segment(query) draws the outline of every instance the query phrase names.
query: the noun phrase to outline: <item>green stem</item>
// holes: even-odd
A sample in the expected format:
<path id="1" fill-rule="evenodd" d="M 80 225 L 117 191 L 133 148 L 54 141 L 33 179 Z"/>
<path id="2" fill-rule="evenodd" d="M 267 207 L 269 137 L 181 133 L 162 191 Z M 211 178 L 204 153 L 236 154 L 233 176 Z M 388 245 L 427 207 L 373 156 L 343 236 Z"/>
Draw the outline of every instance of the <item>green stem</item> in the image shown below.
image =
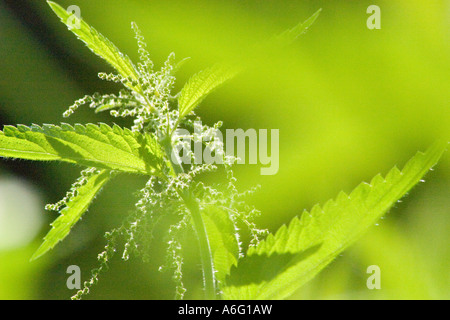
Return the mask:
<path id="1" fill-rule="evenodd" d="M 209 300 L 215 300 L 217 297 L 214 272 L 214 267 L 211 249 L 208 237 L 198 203 L 188 190 L 182 191 L 183 190 L 178 190 L 179 195 L 181 196 L 192 217 L 193 226 L 196 233 L 199 244 L 203 275 L 205 294 L 205 298 Z M 182 165 L 173 162 L 171 156 L 173 149 L 170 138 L 166 137 L 161 142 L 165 150 L 167 156 L 173 168 L 174 175 L 178 175 L 184 172 Z"/>
<path id="2" fill-rule="evenodd" d="M 208 237 L 206 230 L 200 211 L 198 203 L 188 195 L 187 198 L 184 199 L 187 207 L 191 213 L 193 222 L 194 228 L 196 232 L 199 243 L 203 273 L 204 286 L 205 290 L 205 298 L 209 300 L 213 300 L 217 299 L 216 292 L 214 270 L 212 255 Z"/>
<path id="3" fill-rule="evenodd" d="M 184 173 L 184 170 L 181 164 L 180 164 L 173 162 L 172 157 L 173 148 L 171 142 L 171 136 L 167 136 L 160 140 L 160 143 L 163 147 L 167 157 L 172 167 L 174 176 Z"/>

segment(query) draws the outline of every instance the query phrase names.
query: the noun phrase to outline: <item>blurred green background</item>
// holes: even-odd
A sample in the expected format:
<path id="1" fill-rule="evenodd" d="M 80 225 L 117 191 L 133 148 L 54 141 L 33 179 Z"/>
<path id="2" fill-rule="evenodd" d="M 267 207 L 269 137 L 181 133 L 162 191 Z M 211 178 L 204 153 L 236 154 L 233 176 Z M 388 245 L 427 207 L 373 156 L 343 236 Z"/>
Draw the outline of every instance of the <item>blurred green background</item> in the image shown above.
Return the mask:
<path id="1" fill-rule="evenodd" d="M 192 57 L 179 73 L 178 88 L 194 73 L 216 62 L 241 54 L 256 55 L 253 66 L 206 99 L 197 112 L 207 124 L 223 119 L 225 128 L 280 129 L 280 170 L 275 176 L 260 176 L 258 166 L 237 166 L 236 174 L 243 189 L 260 183 L 262 189 L 250 200 L 263 212 L 258 224 L 273 231 L 297 214 L 344 191 L 351 191 L 359 182 L 369 180 L 378 173 L 385 173 L 395 165 L 402 166 L 418 150 L 425 150 L 437 137 L 450 138 L 450 2 L 409 0 L 387 1 L 207 0 L 111 1 L 59 0 L 61 6 L 79 5 L 84 18 L 136 61 L 138 55 L 130 21 L 136 21 L 144 33 L 155 64 L 160 66 L 172 50 L 179 58 Z M 81 267 L 83 279 L 87 279 L 104 244 L 103 233 L 119 224 L 134 205 L 133 192 L 141 188 L 146 180 L 132 176 L 119 177 L 104 189 L 89 211 L 64 242 L 38 261 L 28 262 L 56 215 L 44 212 L 44 204 L 59 201 L 81 170 L 68 164 L 9 161 L 0 161 L 0 299 L 67 299 L 75 292 L 66 288 L 66 268 L 73 264 Z M 436 169 L 382 220 L 359 241 L 292 297 L 296 299 L 450 299 L 450 196 L 450 155 L 446 153 Z M 112 122 L 117 120 L 83 108 L 70 119 L 63 119 L 61 113 L 76 99 L 86 94 L 115 92 L 119 88 L 97 79 L 97 72 L 113 70 L 88 50 L 62 25 L 43 0 L 4 1 L 0 2 L 0 126 L 7 124 Z M 88 299 L 172 299 L 174 287 L 169 274 L 157 272 L 164 259 L 164 230 L 160 230 L 153 246 L 152 261 L 146 265 L 137 258 L 125 263 L 117 257 Z M 269 54 L 251 52 L 252 45 L 265 40 L 306 19 L 319 8 L 324 8 L 317 22 L 291 47 Z M 194 241 L 188 241 L 184 276 L 189 298 L 201 298 L 201 275 Z M 372 4 L 381 7 L 381 30 L 368 30 L 366 8 Z M 381 290 L 368 290 L 366 267 L 376 264 L 381 268 Z"/>

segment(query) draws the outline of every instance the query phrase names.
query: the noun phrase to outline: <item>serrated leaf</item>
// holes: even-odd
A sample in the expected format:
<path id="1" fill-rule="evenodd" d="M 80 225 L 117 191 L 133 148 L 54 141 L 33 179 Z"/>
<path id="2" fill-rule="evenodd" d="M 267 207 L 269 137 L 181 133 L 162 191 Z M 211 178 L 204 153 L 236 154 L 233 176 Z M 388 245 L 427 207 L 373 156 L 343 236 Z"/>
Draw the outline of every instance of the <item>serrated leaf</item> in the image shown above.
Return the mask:
<path id="1" fill-rule="evenodd" d="M 91 51 L 105 60 L 112 66 L 125 78 L 131 77 L 131 79 L 137 81 L 139 76 L 134 65 L 128 56 L 120 52 L 118 48 L 108 39 L 88 24 L 83 19 L 79 19 L 76 15 L 66 11 L 66 10 L 56 3 L 51 1 L 47 1 L 51 8 L 55 13 L 68 28 L 72 32 L 82 41 L 84 42 Z M 126 84 L 132 89 L 134 89 L 131 84 Z"/>
<path id="2" fill-rule="evenodd" d="M 349 195 L 341 192 L 335 200 L 330 200 L 322 207 L 317 205 L 309 212 L 304 212 L 300 218 L 296 217 L 290 222 L 289 226 L 283 226 L 275 234 L 271 234 L 256 246 L 249 249 L 245 258 L 239 261 L 238 267 L 232 270 L 231 275 L 227 279 L 227 285 L 223 290 L 225 299 L 284 299 L 313 277 L 362 234 L 369 227 L 375 224 L 378 219 L 394 204 L 408 192 L 438 160 L 446 148 L 447 143 L 436 143 L 425 153 L 419 153 L 410 160 L 401 171 L 396 168 L 392 169 L 384 179 L 379 174 L 372 180 L 370 184 L 362 183 Z"/>
<path id="3" fill-rule="evenodd" d="M 178 105 L 180 114 L 180 118 L 183 118 L 196 108 L 206 97 L 210 93 L 228 80 L 234 77 L 239 72 L 236 68 L 219 65 L 215 65 L 192 76 L 183 88 L 178 99 Z"/>
<path id="4" fill-rule="evenodd" d="M 51 224 L 52 228 L 45 237 L 43 243 L 33 255 L 31 260 L 34 260 L 40 257 L 55 247 L 57 243 L 63 240 L 67 236 L 74 225 L 80 220 L 82 216 L 87 210 L 89 206 L 103 186 L 110 180 L 110 171 L 106 170 L 103 170 L 89 177 L 87 183 L 77 189 L 77 195 L 71 198 L 65 206 L 60 212 L 60 216 Z"/>
<path id="5" fill-rule="evenodd" d="M 229 80 L 236 76 L 243 68 L 243 62 L 239 60 L 239 62 L 226 65 L 222 65 L 218 64 L 200 72 L 191 77 L 181 91 L 178 99 L 178 103 L 180 118 L 183 118 L 193 111 L 206 97 L 209 94 Z M 313 24 L 318 17 L 322 9 L 320 9 L 304 22 L 285 32 L 274 39 L 276 40 L 269 43 L 270 47 L 277 46 L 283 46 L 291 44 L 295 40 L 302 34 L 306 32 L 309 27 Z M 252 57 L 244 57 L 243 61 L 251 62 Z M 264 50 L 267 49 L 263 47 L 257 50 Z"/>
<path id="6" fill-rule="evenodd" d="M 95 125 L 91 124 L 71 126 L 63 123 L 60 127 L 53 125 L 43 125 L 42 127 L 35 125 L 28 127 L 21 125 L 17 127 L 5 126 L 4 131 L 0 131 L 0 157 L 17 158 L 31 160 L 56 160 L 79 164 L 85 166 L 134 173 L 153 175 L 159 174 L 164 163 L 162 151 L 157 141 L 151 136 L 134 133 L 127 129 L 122 129 L 116 125 L 112 128 L 105 124 Z"/>
<path id="7" fill-rule="evenodd" d="M 304 22 L 300 23 L 291 29 L 287 30 L 277 37 L 277 41 L 281 43 L 282 45 L 286 45 L 290 44 L 297 39 L 300 35 L 305 33 L 317 19 L 320 14 L 322 10 L 323 9 L 319 9 L 310 17 L 306 20 Z"/>
<path id="8" fill-rule="evenodd" d="M 240 250 L 237 235 L 237 231 L 228 213 L 217 207 L 212 205 L 206 205 L 201 212 L 205 228 L 207 233 L 213 259 L 214 268 L 216 272 L 216 278 L 219 282 L 219 284 L 223 284 L 226 276 L 229 274 L 230 269 L 233 265 L 237 265 Z"/>

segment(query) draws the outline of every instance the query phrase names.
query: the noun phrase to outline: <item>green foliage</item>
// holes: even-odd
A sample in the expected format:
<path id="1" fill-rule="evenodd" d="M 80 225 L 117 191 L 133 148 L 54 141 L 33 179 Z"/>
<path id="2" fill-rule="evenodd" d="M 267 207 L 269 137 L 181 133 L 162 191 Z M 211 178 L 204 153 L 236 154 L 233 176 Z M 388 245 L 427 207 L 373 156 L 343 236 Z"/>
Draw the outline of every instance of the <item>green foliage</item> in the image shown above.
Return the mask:
<path id="1" fill-rule="evenodd" d="M 277 38 L 278 41 L 285 45 L 294 42 L 299 36 L 303 34 L 312 26 L 319 16 L 322 10 L 323 9 L 319 9 L 309 18 L 305 21 L 299 24 L 291 29 L 284 32 L 279 36 Z"/>
<path id="2" fill-rule="evenodd" d="M 257 229 L 253 219 L 260 213 L 242 200 L 246 194 L 237 190 L 231 166 L 237 159 L 225 155 L 222 144 L 215 142 L 215 131 L 221 124 L 200 127 L 201 133 L 193 137 L 194 143 L 207 136 L 212 139 L 208 146 L 222 159 L 227 178 L 225 185 L 204 185 L 199 178 L 202 174 L 217 170 L 217 166 L 194 163 L 182 165 L 173 160 L 172 153 L 185 143 L 175 133 L 179 127 L 194 128 L 193 110 L 214 90 L 237 74 L 242 69 L 218 64 L 194 75 L 177 95 L 172 93 L 175 80 L 175 72 L 184 60 L 176 64 L 173 52 L 159 71 L 154 71 L 142 32 L 132 23 L 139 49 L 140 61 L 136 66 L 108 40 L 85 22 L 71 15 L 54 2 L 48 1 L 51 8 L 78 38 L 84 42 L 90 50 L 110 63 L 119 74 L 99 73 L 101 79 L 122 84 L 124 88 L 119 94 L 87 95 L 75 102 L 64 114 L 67 118 L 81 106 L 87 104 L 97 112 L 108 111 L 115 117 L 132 117 L 135 123 L 130 129 L 102 124 L 73 125 L 7 126 L 0 133 L 0 156 L 39 161 L 62 161 L 87 167 L 63 199 L 46 209 L 59 211 L 60 215 L 52 224 L 52 228 L 32 258 L 36 259 L 46 253 L 67 236 L 74 225 L 82 217 L 97 194 L 113 174 L 130 173 L 150 176 L 146 186 L 140 191 L 134 212 L 128 216 L 121 226 L 107 233 L 105 249 L 99 256 L 100 267 L 94 270 L 92 277 L 73 298 L 80 299 L 98 280 L 99 274 L 108 268 L 107 264 L 117 250 L 118 237 L 122 237 L 125 243 L 122 258 L 127 261 L 131 253 L 139 255 L 146 259 L 153 229 L 161 218 L 169 216 L 176 221 L 170 228 L 166 239 L 168 255 L 166 267 L 173 270 L 177 298 L 183 298 L 185 290 L 182 280 L 181 236 L 186 232 L 195 230 L 199 243 L 206 297 L 210 299 L 221 297 L 227 299 L 284 299 L 314 276 L 380 218 L 391 206 L 408 192 L 437 161 L 448 143 L 437 143 L 424 154 L 419 153 L 409 161 L 402 171 L 394 168 L 383 179 L 379 174 L 368 184 L 361 184 L 349 195 L 342 193 L 322 207 L 317 206 L 292 220 L 290 224 L 261 240 L 267 231 Z M 292 42 L 312 25 L 319 15 L 320 10 L 307 20 L 275 38 L 275 45 L 284 45 Z M 253 237 L 245 255 L 240 240 L 241 224 Z M 81 28 L 73 27 L 68 19 L 75 19 Z"/>
<path id="3" fill-rule="evenodd" d="M 226 277 L 229 273 L 232 266 L 236 266 L 239 258 L 240 252 L 239 242 L 237 230 L 235 228 L 235 224 L 231 219 L 230 215 L 225 211 L 215 206 L 208 205 L 204 208 L 202 215 L 211 248 L 216 276 L 217 280 L 221 283 L 224 283 Z"/>
<path id="4" fill-rule="evenodd" d="M 178 100 L 180 118 L 183 118 L 192 112 L 209 94 L 229 80 L 236 76 L 240 71 L 242 69 L 241 62 L 236 62 L 233 64 L 223 65 L 217 64 L 207 69 L 201 71 L 190 78 L 180 93 Z M 301 34 L 305 33 L 308 29 L 316 20 L 320 14 L 321 10 L 320 8 L 309 18 L 291 29 L 284 32 L 280 35 L 276 37 L 265 46 L 272 48 L 285 46 L 290 44 L 298 38 Z M 268 48 L 261 48 L 258 50 L 265 50 Z M 244 61 L 250 59 L 243 57 Z"/>
<path id="5" fill-rule="evenodd" d="M 446 148 L 447 143 L 436 143 L 425 153 L 419 153 L 410 160 L 401 171 L 395 167 L 384 178 L 380 175 L 375 176 L 370 184 L 362 183 L 349 194 L 341 192 L 335 200 L 328 201 L 323 207 L 317 205 L 309 212 L 304 211 L 300 218 L 296 217 L 290 222 L 289 226 L 284 225 L 275 234 L 271 234 L 255 247 L 251 247 L 227 280 L 227 285 L 224 289 L 224 299 L 283 299 L 290 295 L 298 288 L 313 277 L 361 235 L 365 230 L 371 226 L 393 205 L 409 191 L 437 162 Z"/>
<path id="6" fill-rule="evenodd" d="M 228 80 L 234 77 L 238 71 L 233 69 L 234 68 L 218 65 L 216 65 L 208 69 L 202 71 L 191 77 L 187 83 L 183 88 L 178 99 L 178 103 L 180 115 L 182 119 L 198 106 L 206 97 L 210 93 Z"/>
<path id="7" fill-rule="evenodd" d="M 83 20 L 68 12 L 66 10 L 56 3 L 51 1 L 47 1 L 50 6 L 55 13 L 61 20 L 61 21 L 68 26 L 69 30 L 75 34 L 80 40 L 84 42 L 91 51 L 105 60 L 112 66 L 126 79 L 131 78 L 130 80 L 138 81 L 139 76 L 135 67 L 129 57 L 120 52 L 114 44 Z M 130 81 L 126 84 L 134 89 Z M 79 25 L 80 27 L 75 27 L 75 25 Z"/>
<path id="8" fill-rule="evenodd" d="M 107 170 L 91 170 L 85 174 L 77 182 L 70 196 L 60 204 L 65 206 L 60 212 L 60 216 L 51 224 L 52 228 L 49 233 L 45 236 L 44 241 L 32 257 L 31 260 L 34 260 L 45 254 L 48 251 L 54 248 L 56 244 L 64 239 L 69 233 L 71 229 L 87 210 L 89 206 L 100 190 L 110 179 L 111 173 Z"/>
<path id="9" fill-rule="evenodd" d="M 92 124 L 71 126 L 63 123 L 61 126 L 49 125 L 38 126 L 34 124 L 30 127 L 19 125 L 15 127 L 6 125 L 2 133 L 0 130 L 0 156 L 5 157 L 33 160 L 58 160 L 86 166 L 126 172 L 152 175 L 160 174 L 163 166 L 162 153 L 157 143 L 150 134 L 141 135 L 116 126 L 111 127 L 105 124 L 96 125 Z"/>

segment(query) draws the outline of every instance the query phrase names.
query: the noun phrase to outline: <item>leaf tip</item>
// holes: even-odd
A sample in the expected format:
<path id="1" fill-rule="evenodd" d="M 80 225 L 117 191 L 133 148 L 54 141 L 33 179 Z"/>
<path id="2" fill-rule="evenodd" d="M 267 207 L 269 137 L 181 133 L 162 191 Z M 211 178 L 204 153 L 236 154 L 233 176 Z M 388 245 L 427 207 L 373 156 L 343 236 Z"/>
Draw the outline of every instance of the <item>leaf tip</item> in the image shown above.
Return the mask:
<path id="1" fill-rule="evenodd" d="M 50 248 L 45 248 L 42 244 L 34 253 L 30 259 L 29 261 L 32 262 L 43 256 L 49 249 Z"/>
<path id="2" fill-rule="evenodd" d="M 57 5 L 57 3 L 53 1 L 47 0 L 47 4 L 51 7 L 54 12 L 56 8 L 60 7 L 58 3 Z"/>

